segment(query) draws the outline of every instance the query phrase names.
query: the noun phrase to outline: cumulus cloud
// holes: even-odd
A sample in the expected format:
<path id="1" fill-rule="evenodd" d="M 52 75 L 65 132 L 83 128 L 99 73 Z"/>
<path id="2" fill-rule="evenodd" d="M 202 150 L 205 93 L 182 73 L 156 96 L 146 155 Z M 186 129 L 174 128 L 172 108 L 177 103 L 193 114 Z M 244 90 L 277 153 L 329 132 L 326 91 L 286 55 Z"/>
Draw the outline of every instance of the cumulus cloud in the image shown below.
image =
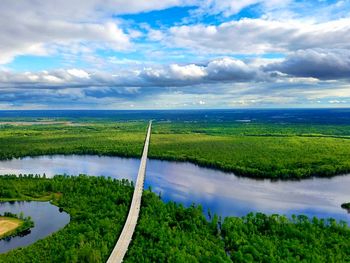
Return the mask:
<path id="1" fill-rule="evenodd" d="M 259 19 L 244 19 L 223 23 L 217 26 L 199 24 L 195 25 L 177 26 L 171 28 L 162 34 L 162 40 L 166 45 L 190 49 L 194 51 L 211 52 L 213 53 L 260 54 L 271 52 L 280 52 L 295 51 L 300 49 L 323 48 L 341 48 L 346 49 L 350 48 L 350 19 L 346 18 L 324 23 L 315 23 L 292 20 L 282 21 Z"/>
<path id="2" fill-rule="evenodd" d="M 95 20 L 98 18 L 105 18 L 115 14 L 130 14 L 155 10 L 160 10 L 171 7 L 184 5 L 191 1 L 177 0 L 165 0 L 161 1 L 153 0 L 142 1 L 136 0 L 128 0 L 127 4 L 124 0 L 106 0 L 102 1 L 98 0 L 59 0 L 59 2 L 54 3 L 44 0 L 20 0 L 16 1 L 8 0 L 2 0 L 0 13 L 8 16 L 20 14 L 43 17 L 56 20 L 58 19 L 71 20 L 85 20 L 83 21 Z"/>
<path id="3" fill-rule="evenodd" d="M 0 105 L 10 105 L 16 107 L 36 105 L 37 109 L 43 105 L 54 105 L 59 108 L 77 104 L 84 108 L 93 105 L 105 108 L 111 107 L 118 108 L 127 108 L 131 105 L 153 108 L 162 107 L 196 107 L 241 106 L 245 107 L 271 104 L 290 103 L 296 100 L 308 97 L 317 100 L 336 100 L 327 98 L 329 94 L 344 98 L 337 100 L 345 101 L 349 94 L 346 87 L 334 88 L 333 93 L 328 92 L 329 84 L 323 87 L 316 82 L 312 84 L 308 78 L 289 77 L 281 72 L 274 77 L 270 77 L 271 72 L 262 67 L 257 67 L 253 64 L 248 64 L 240 60 L 225 57 L 200 64 L 173 64 L 161 67 L 150 67 L 138 70 L 126 71 L 115 73 L 100 71 L 89 71 L 75 68 L 46 71 L 21 73 L 8 71 L 0 71 Z"/>
<path id="4" fill-rule="evenodd" d="M 208 78 L 213 81 L 235 81 L 239 82 L 250 81 L 261 80 L 261 75 L 258 68 L 253 67 L 255 66 L 250 66 L 243 62 L 244 61 L 228 58 L 222 58 L 224 59 L 219 59 L 211 61 L 207 66 L 207 70 Z"/>
<path id="5" fill-rule="evenodd" d="M 112 50 L 122 50 L 127 48 L 130 44 L 129 38 L 118 25 L 113 22 L 107 22 L 102 24 L 86 23 L 82 24 L 58 21 L 44 21 L 37 19 L 28 19 L 24 18 L 18 18 L 22 21 L 15 21 L 5 27 L 1 27 L 0 32 L 0 63 L 9 63 L 15 56 L 24 54 L 41 55 L 46 55 L 53 51 L 58 46 L 64 46 L 68 48 L 71 45 L 76 44 L 89 43 L 91 47 L 102 48 L 108 48 Z M 6 18 L 0 16 L 0 24 L 6 24 Z"/>
<path id="6" fill-rule="evenodd" d="M 269 83 L 275 82 L 282 83 L 294 84 L 303 83 L 316 84 L 323 80 L 349 79 L 350 73 L 350 52 L 346 50 L 303 50 L 292 53 L 285 59 L 270 62 L 258 63 L 253 60 L 249 62 L 228 57 L 218 58 L 205 63 L 195 64 L 174 64 L 159 66 L 151 66 L 143 68 L 134 69 L 112 72 L 93 70 L 86 70 L 74 68 L 35 72 L 24 72 L 0 71 L 0 88 L 16 87 L 17 89 L 30 87 L 41 88 L 54 88 L 68 87 L 73 88 L 108 87 L 183 87 L 196 85 L 234 83 L 258 83 L 256 82 Z"/>
<path id="7" fill-rule="evenodd" d="M 0 89 L 0 108 L 9 108 L 13 109 L 28 108 L 79 108 L 126 109 L 131 107 L 136 108 L 147 108 L 151 109 L 160 108 L 201 108 L 206 107 L 210 108 L 231 107 L 266 107 L 277 106 L 282 107 L 296 105 L 313 105 L 321 103 L 328 104 L 332 101 L 338 101 L 345 102 L 340 105 L 348 105 L 350 102 L 349 86 L 335 86 L 331 83 L 324 83 L 324 85 L 311 85 L 303 83 L 294 84 L 282 83 L 253 83 L 246 82 L 244 83 L 222 83 L 219 85 L 211 83 L 201 85 L 181 87 L 108 87 L 104 86 L 92 87 L 87 86 L 83 87 L 72 87 L 74 88 L 60 86 L 55 88 L 35 88 L 35 86 L 29 86 L 25 88 L 6 88 Z"/>
<path id="8" fill-rule="evenodd" d="M 166 0 L 160 1 L 150 0 L 146 1 L 130 0 L 126 5 L 124 0 L 108 0 L 104 1 L 92 0 L 60 0 L 58 4 L 43 0 L 2 0 L 0 4 L 0 64 L 10 63 L 17 55 L 52 55 L 63 49 L 73 52 L 93 51 L 97 49 L 120 50 L 125 50 L 132 47 L 132 39 L 140 36 L 140 32 L 134 30 L 121 23 L 115 16 L 123 14 L 132 14 L 163 9 L 176 6 L 192 6 L 196 12 L 202 12 L 214 14 L 220 13 L 226 15 L 234 14 L 248 6 L 259 4 L 268 10 L 288 5 L 291 0 L 207 0 L 203 1 L 195 0 Z M 194 25 L 172 27 L 163 31 L 153 29 L 149 29 L 149 40 L 162 40 L 165 45 L 218 54 L 280 52 L 310 48 L 349 48 L 350 38 L 350 19 L 344 19 L 323 23 L 299 22 L 295 20 L 280 21 L 264 19 L 243 19 L 239 21 L 232 21 L 216 26 L 209 26 L 200 24 Z"/>
<path id="9" fill-rule="evenodd" d="M 265 67 L 265 70 L 270 71 L 277 71 L 297 77 L 309 77 L 328 80 L 337 79 L 350 79 L 350 51 L 342 49 L 325 50 L 323 49 L 309 49 L 307 50 L 300 50 L 290 55 L 283 61 L 278 63 L 274 63 Z"/>
<path id="10" fill-rule="evenodd" d="M 156 86 L 185 86 L 197 84 L 231 82 L 260 81 L 264 78 L 264 74 L 257 68 L 249 66 L 242 61 L 230 58 L 223 58 L 217 59 L 211 61 L 205 65 L 194 65 L 196 64 L 182 65 L 174 64 L 169 66 L 169 67 L 158 69 L 149 68 L 140 73 L 141 78 L 151 85 Z"/>
<path id="11" fill-rule="evenodd" d="M 184 1 L 180 0 L 165 0 L 161 1 L 149 0 L 145 1 L 131 0 L 126 4 L 124 0 L 108 0 L 104 1 L 92 0 L 62 0 L 54 2 L 43 0 L 20 0 L 16 1 L 8 0 L 2 0 L 0 4 L 0 64 L 5 64 L 11 62 L 13 58 L 19 55 L 51 55 L 56 52 L 58 48 L 63 46 L 67 49 L 73 45 L 80 44 L 79 49 L 83 50 L 82 46 L 89 46 L 89 49 L 93 49 L 100 48 L 112 50 L 124 50 L 130 47 L 130 39 L 136 36 L 135 31 L 130 31 L 130 36 L 124 31 L 116 20 L 112 18 L 113 15 L 124 14 L 128 14 L 162 9 L 173 6 L 182 5 Z"/>
<path id="12" fill-rule="evenodd" d="M 148 107 L 181 107 L 186 105 L 190 107 L 240 106 L 278 104 L 302 104 L 304 100 L 343 105 L 349 101 L 350 51 L 350 20 L 347 10 L 348 1 L 339 1 L 331 5 L 322 1 L 322 9 L 315 10 L 316 15 L 309 16 L 313 6 L 305 1 L 283 0 L 181 0 L 146 1 L 130 0 L 126 5 L 124 0 L 60 0 L 55 2 L 44 0 L 2 0 L 0 4 L 0 64 L 7 64 L 19 55 L 51 56 L 65 61 L 60 64 L 61 69 L 21 72 L 8 70 L 8 68 L 24 68 L 15 66 L 20 60 L 0 68 L 0 108 L 27 104 L 39 106 L 45 105 L 96 105 L 120 108 L 142 104 Z M 195 16 L 192 20 L 188 17 L 176 22 L 172 26 L 152 23 L 147 25 L 117 18 L 123 14 L 136 14 L 177 6 L 187 6 L 186 10 Z M 236 21 L 230 17 L 247 7 L 251 7 L 261 18 L 243 18 Z M 288 12 L 306 4 L 307 8 L 297 16 Z M 208 16 L 218 20 L 210 25 L 198 23 L 198 21 L 209 21 Z M 294 6 L 288 11 L 288 4 Z M 277 58 L 271 53 L 278 53 Z"/>
<path id="13" fill-rule="evenodd" d="M 191 64 L 184 65 L 172 64 L 168 66 L 159 67 L 150 67 L 137 70 L 124 71 L 116 74 L 100 71 L 89 72 L 81 69 L 63 69 L 48 71 L 19 73 L 8 71 L 0 71 L 0 87 L 5 87 L 14 86 L 18 88 L 31 86 L 40 88 L 71 87 L 91 87 L 93 86 L 104 87 L 177 87 L 209 83 L 261 81 L 266 77 L 266 74 L 258 68 L 248 65 L 242 61 L 226 57 L 213 60 L 203 65 Z"/>
<path id="14" fill-rule="evenodd" d="M 46 71 L 36 72 L 29 72 L 17 73 L 9 71 L 0 71 L 0 88 L 5 89 L 10 88 L 14 88 L 18 89 L 31 87 L 32 88 L 40 88 L 59 87 L 63 88 L 68 85 L 75 86 L 80 86 L 89 84 L 92 84 L 89 79 L 90 79 L 90 74 L 84 70 L 78 69 L 71 69 L 65 70 L 61 69 L 61 70 Z"/>

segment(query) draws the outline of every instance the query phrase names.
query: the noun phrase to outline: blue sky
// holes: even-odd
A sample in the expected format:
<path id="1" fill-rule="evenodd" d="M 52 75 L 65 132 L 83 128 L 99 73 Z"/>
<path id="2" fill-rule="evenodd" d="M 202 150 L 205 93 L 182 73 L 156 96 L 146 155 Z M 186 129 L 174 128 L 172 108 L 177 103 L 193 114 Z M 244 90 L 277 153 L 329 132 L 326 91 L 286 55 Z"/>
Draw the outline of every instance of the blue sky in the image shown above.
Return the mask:
<path id="1" fill-rule="evenodd" d="M 0 109 L 153 109 L 232 108 L 317 107 L 350 107 L 350 0 L 297 0 L 165 0 L 161 1 L 117 0 L 59 0 L 54 2 L 42 0 L 2 0 L 0 4 Z"/>

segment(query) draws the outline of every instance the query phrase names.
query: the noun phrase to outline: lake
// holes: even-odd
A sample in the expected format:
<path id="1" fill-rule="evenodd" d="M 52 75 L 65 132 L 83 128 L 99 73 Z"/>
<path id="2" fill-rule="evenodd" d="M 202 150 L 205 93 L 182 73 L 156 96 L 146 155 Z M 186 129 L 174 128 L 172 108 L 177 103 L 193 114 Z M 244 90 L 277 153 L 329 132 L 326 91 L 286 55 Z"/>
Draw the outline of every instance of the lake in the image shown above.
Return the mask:
<path id="1" fill-rule="evenodd" d="M 160 194 L 164 201 L 174 201 L 189 206 L 193 203 L 202 206 L 206 215 L 208 210 L 221 216 L 243 216 L 250 212 L 262 212 L 268 214 L 278 213 L 289 216 L 293 214 L 301 214 L 323 218 L 330 217 L 350 223 L 350 215 L 339 206 L 343 203 L 350 201 L 350 176 L 338 176 L 330 178 L 312 178 L 299 181 L 284 181 L 258 180 L 236 176 L 231 173 L 226 173 L 216 170 L 205 168 L 189 163 L 149 160 L 147 165 L 145 188 L 151 187 L 153 192 Z M 124 178 L 132 180 L 136 179 L 140 159 L 112 157 L 86 156 L 71 155 L 67 156 L 56 155 L 31 158 L 14 159 L 0 162 L 0 174 L 14 174 L 45 173 L 48 178 L 58 174 L 64 174 L 73 175 L 84 174 L 100 176 L 101 175 L 119 179 Z"/>
<path id="2" fill-rule="evenodd" d="M 3 214 L 5 212 L 10 212 L 19 215 L 22 211 L 25 217 L 30 216 L 34 222 L 35 226 L 31 229 L 30 233 L 24 236 L 19 236 L 13 237 L 9 240 L 0 240 L 0 253 L 4 253 L 15 248 L 27 246 L 61 229 L 70 222 L 70 218 L 69 214 L 59 211 L 59 208 L 47 202 L 25 201 L 19 201 L 15 202 L 0 202 L 0 214 Z"/>

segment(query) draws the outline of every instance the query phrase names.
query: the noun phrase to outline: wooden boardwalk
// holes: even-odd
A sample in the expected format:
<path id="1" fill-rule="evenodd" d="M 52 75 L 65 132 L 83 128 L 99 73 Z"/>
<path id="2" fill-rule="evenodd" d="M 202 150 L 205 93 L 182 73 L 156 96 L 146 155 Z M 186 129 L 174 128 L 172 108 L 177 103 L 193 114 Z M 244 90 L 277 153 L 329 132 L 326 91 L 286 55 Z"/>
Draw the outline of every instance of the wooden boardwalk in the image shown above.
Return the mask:
<path id="1" fill-rule="evenodd" d="M 149 124 L 146 138 L 143 151 L 137 178 L 132 200 L 128 216 L 121 234 L 107 262 L 108 263 L 117 263 L 122 262 L 132 238 L 134 231 L 136 227 L 141 205 L 141 201 L 144 185 L 146 166 L 149 144 L 151 132 L 152 121 L 150 121 Z"/>

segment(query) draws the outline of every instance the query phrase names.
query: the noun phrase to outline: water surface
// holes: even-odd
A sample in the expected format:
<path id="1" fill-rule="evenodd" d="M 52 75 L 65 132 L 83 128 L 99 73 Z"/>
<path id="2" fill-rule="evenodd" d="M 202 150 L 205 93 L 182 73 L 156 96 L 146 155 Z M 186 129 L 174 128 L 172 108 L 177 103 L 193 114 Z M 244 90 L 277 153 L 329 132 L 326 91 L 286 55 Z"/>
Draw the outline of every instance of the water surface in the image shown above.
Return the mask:
<path id="1" fill-rule="evenodd" d="M 205 168 L 189 163 L 172 162 L 155 160 L 149 160 L 147 165 L 145 188 L 151 187 L 154 192 L 161 194 L 163 200 L 178 202 L 188 206 L 193 203 L 201 205 L 207 214 L 208 209 L 213 213 L 223 216 L 243 216 L 250 212 L 263 212 L 269 214 L 277 213 L 286 215 L 297 214 L 302 214 L 324 218 L 332 217 L 338 220 L 343 220 L 350 223 L 350 215 L 339 206 L 343 203 L 350 201 L 350 176 L 338 176 L 331 178 L 313 178 L 300 181 L 285 181 L 257 180 L 249 178 L 238 177 L 233 174 Z M 108 176 L 119 179 L 126 178 L 135 181 L 140 160 L 115 157 L 81 156 L 73 155 L 68 156 L 56 155 L 32 158 L 14 159 L 0 162 L 0 174 L 40 173 L 50 177 L 56 174 L 64 174 L 74 175 L 83 174 Z"/>
<path id="2" fill-rule="evenodd" d="M 19 215 L 22 211 L 25 217 L 30 216 L 34 222 L 35 226 L 31 229 L 30 233 L 24 236 L 19 236 L 13 237 L 9 240 L 0 240 L 0 253 L 6 252 L 15 248 L 27 246 L 37 241 L 46 237 L 62 228 L 69 223 L 70 217 L 67 213 L 59 211 L 59 208 L 53 205 L 48 202 L 22 201 L 15 202 L 0 202 L 0 214 L 3 214 L 5 212 L 10 212 Z"/>

